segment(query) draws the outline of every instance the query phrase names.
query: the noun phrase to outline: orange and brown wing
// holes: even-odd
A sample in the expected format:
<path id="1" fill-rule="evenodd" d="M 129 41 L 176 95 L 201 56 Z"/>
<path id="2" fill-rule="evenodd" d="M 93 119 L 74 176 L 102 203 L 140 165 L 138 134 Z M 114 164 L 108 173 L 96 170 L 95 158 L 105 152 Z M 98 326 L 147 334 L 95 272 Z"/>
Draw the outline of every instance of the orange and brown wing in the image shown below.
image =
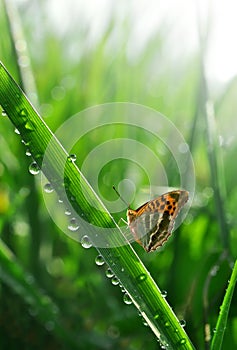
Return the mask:
<path id="1" fill-rule="evenodd" d="M 178 191 L 172 191 L 164 194 L 159 197 L 144 204 L 136 210 L 128 210 L 127 216 L 130 229 L 136 241 L 148 252 L 155 250 L 165 242 L 171 234 L 177 216 L 180 210 L 188 200 L 188 191 L 176 190 Z"/>

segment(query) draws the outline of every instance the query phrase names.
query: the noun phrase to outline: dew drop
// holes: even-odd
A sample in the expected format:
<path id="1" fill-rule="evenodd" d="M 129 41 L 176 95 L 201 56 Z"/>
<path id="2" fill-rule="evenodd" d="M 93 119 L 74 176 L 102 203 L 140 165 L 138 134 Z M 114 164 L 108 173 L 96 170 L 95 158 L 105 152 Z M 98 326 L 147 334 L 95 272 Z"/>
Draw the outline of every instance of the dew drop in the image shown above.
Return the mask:
<path id="1" fill-rule="evenodd" d="M 167 295 L 167 291 L 163 290 L 164 291 L 161 291 L 162 298 L 163 296 L 165 298 Z"/>
<path id="2" fill-rule="evenodd" d="M 103 258 L 102 255 L 98 255 L 95 260 L 96 265 L 101 266 L 105 264 L 103 263 L 105 263 Z"/>
<path id="3" fill-rule="evenodd" d="M 14 131 L 17 135 L 20 135 L 20 132 L 16 127 Z"/>
<path id="4" fill-rule="evenodd" d="M 114 275 L 113 271 L 109 268 L 108 268 L 105 273 L 108 278 L 110 278 L 114 277 Z"/>
<path id="5" fill-rule="evenodd" d="M 27 149 L 25 153 L 26 155 L 26 156 L 30 157 L 32 155 L 30 151 Z"/>
<path id="6" fill-rule="evenodd" d="M 68 156 L 68 160 L 72 162 L 75 162 L 77 158 L 76 154 L 72 154 Z"/>
<path id="7" fill-rule="evenodd" d="M 29 167 L 29 171 L 32 175 L 36 175 L 39 174 L 40 170 L 40 168 L 36 162 L 35 161 L 31 163 Z"/>
<path id="8" fill-rule="evenodd" d="M 77 231 L 79 229 L 79 225 L 76 219 L 75 218 L 71 218 L 68 226 L 68 229 L 73 232 Z"/>
<path id="9" fill-rule="evenodd" d="M 24 109 L 21 109 L 20 113 L 19 111 L 20 117 L 25 118 L 29 117 L 28 116 L 28 110 L 27 112 L 26 108 L 22 108 Z"/>
<path id="10" fill-rule="evenodd" d="M 129 305 L 132 304 L 132 301 L 130 297 L 126 291 L 123 297 L 123 300 L 125 304 Z"/>
<path id="11" fill-rule="evenodd" d="M 81 240 L 81 244 L 83 248 L 88 249 L 92 247 L 92 243 L 90 239 L 86 234 L 85 236 L 83 236 Z"/>
<path id="12" fill-rule="evenodd" d="M 182 320 L 179 321 L 179 322 L 181 326 L 181 327 L 185 327 L 186 325 L 186 321 L 182 319 Z"/>
<path id="13" fill-rule="evenodd" d="M 111 281 L 113 285 L 118 285 L 120 283 L 119 279 L 115 276 L 113 277 L 112 277 Z"/>
<path id="14" fill-rule="evenodd" d="M 34 125 L 32 121 L 27 121 L 24 125 L 25 129 L 29 131 L 33 131 L 35 129 Z"/>
<path id="15" fill-rule="evenodd" d="M 2 114 L 1 112 L 2 117 L 6 117 L 7 115 L 7 114 L 5 110 L 2 110 Z"/>
<path id="16" fill-rule="evenodd" d="M 70 216 L 71 215 L 71 211 L 68 209 L 65 210 L 65 215 Z"/>
<path id="17" fill-rule="evenodd" d="M 154 315 L 154 319 L 156 320 L 160 318 L 160 315 L 158 313 Z"/>
<path id="18" fill-rule="evenodd" d="M 121 292 L 124 292 L 122 293 L 126 292 L 126 291 L 123 285 L 121 284 L 119 285 L 121 289 Z"/>
<path id="19" fill-rule="evenodd" d="M 166 321 L 164 324 L 165 327 L 168 328 L 171 326 L 170 323 L 171 322 Z"/>
<path id="20" fill-rule="evenodd" d="M 186 339 L 184 338 L 182 338 L 179 342 L 180 345 L 185 345 L 186 343 Z"/>
<path id="21" fill-rule="evenodd" d="M 146 280 L 147 279 L 147 275 L 143 273 L 141 274 L 137 277 L 137 281 L 140 282 L 142 282 Z"/>
<path id="22" fill-rule="evenodd" d="M 51 184 L 50 183 L 46 183 L 44 186 L 44 191 L 47 193 L 52 193 L 54 189 L 53 188 Z"/>

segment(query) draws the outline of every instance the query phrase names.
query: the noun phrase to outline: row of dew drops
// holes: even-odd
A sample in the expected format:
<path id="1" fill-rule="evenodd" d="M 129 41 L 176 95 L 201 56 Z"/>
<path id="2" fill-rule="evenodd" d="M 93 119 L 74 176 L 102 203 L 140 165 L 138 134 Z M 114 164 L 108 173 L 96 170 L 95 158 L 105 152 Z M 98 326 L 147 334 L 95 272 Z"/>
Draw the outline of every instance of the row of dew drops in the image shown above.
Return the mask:
<path id="1" fill-rule="evenodd" d="M 105 273 L 106 277 L 110 279 L 112 284 L 116 286 L 118 285 L 123 293 L 123 299 L 124 303 L 128 305 L 132 304 L 132 300 L 126 290 L 121 283 L 117 276 L 113 273 L 112 269 L 108 267 Z M 38 175 L 41 170 L 39 166 L 35 160 L 29 166 L 29 170 L 30 174 L 34 175 Z M 69 221 L 68 228 L 71 232 L 75 232 L 80 228 L 75 218 L 71 218 Z M 84 235 L 81 240 L 81 244 L 83 248 L 88 249 L 92 247 L 92 243 L 90 239 L 87 235 Z M 105 263 L 104 259 L 102 255 L 98 255 L 95 260 L 96 266 L 103 266 Z M 53 187 L 50 183 L 46 183 L 44 187 L 44 191 L 49 194 L 54 191 Z M 158 341 L 162 349 L 166 349 L 170 346 L 166 341 L 162 340 L 162 336 Z M 141 274 L 138 278 L 138 282 L 140 283 L 146 280 L 147 276 L 145 274 Z M 76 162 L 76 156 L 77 155 L 73 154 L 68 156 L 68 160 L 71 162 Z M 179 347 L 180 347 L 186 344 L 186 339 L 184 338 L 179 341 Z M 70 216 L 72 215 L 69 209 L 65 209 L 65 215 Z M 186 324 L 185 320 L 180 320 L 180 324 L 183 328 Z M 31 152 L 26 148 L 26 156 L 31 156 Z M 167 296 L 167 292 L 165 290 L 161 293 L 164 298 Z M 170 327 L 170 324 L 167 320 L 165 323 L 165 327 Z M 154 320 L 157 320 L 159 318 L 159 314 L 154 315 Z M 146 321 L 143 318 L 143 323 L 146 327 L 147 325 Z M 16 128 L 15 130 L 16 134 L 21 134 Z M 3 110 L 2 115 L 5 116 L 5 112 Z M 60 204 L 64 202 L 59 199 Z M 178 332 L 178 329 L 175 331 Z"/>
<path id="2" fill-rule="evenodd" d="M 132 300 L 126 290 L 121 283 L 110 267 L 108 267 L 105 272 L 106 277 L 110 279 L 112 284 L 120 287 L 123 294 L 123 300 L 126 305 L 132 305 Z M 87 235 L 84 235 L 81 240 L 81 244 L 83 248 L 88 249 L 92 247 L 92 243 L 90 239 Z M 36 162 L 32 162 L 29 167 L 29 172 L 33 175 L 39 174 L 40 170 Z M 71 218 L 68 227 L 69 230 L 73 232 L 77 231 L 79 227 L 75 218 Z M 96 258 L 95 262 L 97 266 L 103 266 L 105 263 L 103 256 L 99 254 Z M 52 193 L 54 190 L 50 183 L 46 183 L 43 190 L 47 193 Z M 161 339 L 158 340 L 162 349 L 167 349 L 170 345 Z M 147 277 L 146 274 L 141 274 L 137 279 L 139 283 L 145 281 Z M 179 346 L 185 345 L 187 340 L 183 337 L 180 341 Z M 186 324 L 185 320 L 180 320 L 180 325 L 184 328 Z M 65 215 L 70 216 L 71 214 L 70 210 L 66 209 L 65 211 Z M 167 296 L 167 291 L 162 291 L 161 293 L 164 298 Z M 170 327 L 170 323 L 166 320 L 165 325 L 166 328 Z M 76 159 L 75 155 L 72 155 L 71 161 L 75 161 Z M 154 317 L 154 320 L 158 320 L 159 316 L 157 313 Z M 143 323 L 146 327 L 148 325 L 143 318 Z M 139 313 L 140 317 L 142 315 Z M 175 331 L 178 332 L 178 329 Z"/>

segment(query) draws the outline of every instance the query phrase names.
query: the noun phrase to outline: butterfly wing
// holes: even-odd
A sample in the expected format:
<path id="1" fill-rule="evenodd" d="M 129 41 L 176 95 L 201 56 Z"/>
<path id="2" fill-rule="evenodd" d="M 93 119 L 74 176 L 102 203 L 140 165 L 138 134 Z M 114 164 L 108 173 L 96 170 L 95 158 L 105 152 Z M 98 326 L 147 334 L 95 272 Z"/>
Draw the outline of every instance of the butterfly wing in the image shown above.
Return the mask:
<path id="1" fill-rule="evenodd" d="M 128 219 L 130 229 L 134 237 L 139 244 L 142 245 L 147 252 L 155 250 L 165 242 L 171 234 L 177 216 L 180 210 L 188 199 L 188 191 L 177 190 L 162 195 L 151 201 L 146 203 L 136 210 L 132 210 L 128 211 Z M 130 218 L 129 216 L 130 211 Z"/>

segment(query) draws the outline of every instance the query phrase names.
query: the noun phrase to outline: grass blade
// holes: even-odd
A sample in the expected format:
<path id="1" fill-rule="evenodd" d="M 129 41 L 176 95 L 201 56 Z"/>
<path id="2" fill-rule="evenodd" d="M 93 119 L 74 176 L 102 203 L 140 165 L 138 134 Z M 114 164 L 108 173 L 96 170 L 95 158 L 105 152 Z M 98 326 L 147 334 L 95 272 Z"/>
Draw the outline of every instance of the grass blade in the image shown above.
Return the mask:
<path id="1" fill-rule="evenodd" d="M 221 349 L 222 344 L 225 330 L 226 328 L 228 317 L 230 307 L 235 287 L 237 280 L 237 262 L 236 260 L 229 282 L 223 301 L 223 302 L 220 308 L 220 311 L 215 330 L 214 336 L 211 343 L 211 350 L 216 350 Z"/>

